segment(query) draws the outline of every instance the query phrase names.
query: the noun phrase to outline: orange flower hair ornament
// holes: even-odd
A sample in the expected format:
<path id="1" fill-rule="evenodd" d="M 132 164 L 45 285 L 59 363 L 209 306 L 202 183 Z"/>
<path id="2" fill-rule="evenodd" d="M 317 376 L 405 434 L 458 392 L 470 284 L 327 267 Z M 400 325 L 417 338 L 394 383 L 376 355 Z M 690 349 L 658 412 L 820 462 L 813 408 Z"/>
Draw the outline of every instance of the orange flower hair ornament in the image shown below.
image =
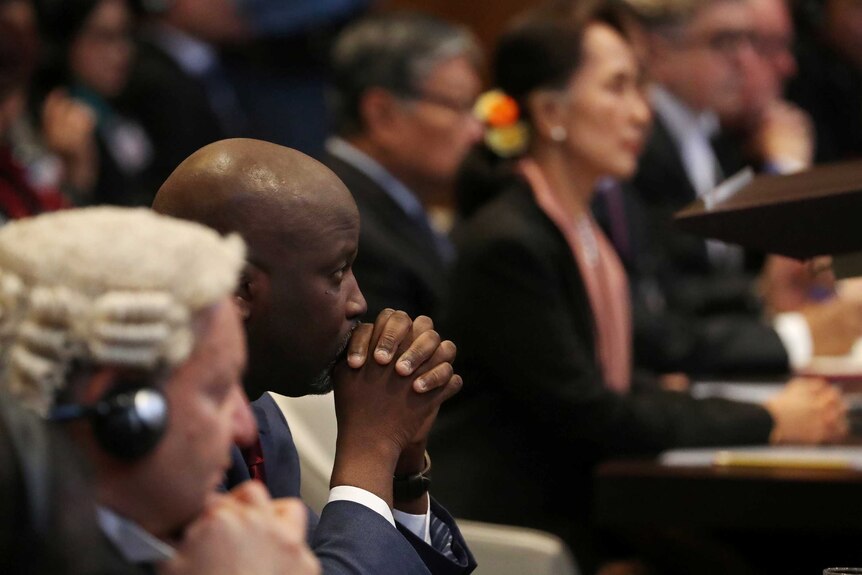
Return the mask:
<path id="1" fill-rule="evenodd" d="M 496 89 L 484 93 L 478 99 L 474 107 L 474 114 L 485 126 L 485 143 L 496 155 L 506 158 L 517 156 L 526 150 L 529 134 L 526 124 L 520 120 L 520 111 L 515 100 L 501 91 Z"/>

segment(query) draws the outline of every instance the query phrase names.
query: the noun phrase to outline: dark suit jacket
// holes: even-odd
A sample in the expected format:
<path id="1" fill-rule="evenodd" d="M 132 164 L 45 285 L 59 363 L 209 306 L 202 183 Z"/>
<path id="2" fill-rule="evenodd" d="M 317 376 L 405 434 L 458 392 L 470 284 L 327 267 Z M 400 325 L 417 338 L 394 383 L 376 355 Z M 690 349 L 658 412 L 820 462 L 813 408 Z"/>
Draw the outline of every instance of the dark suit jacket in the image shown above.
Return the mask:
<path id="1" fill-rule="evenodd" d="M 22 575 L 34 573 L 57 575 L 115 575 L 147 573 L 122 559 L 100 530 L 98 525 L 92 475 L 77 445 L 70 441 L 66 433 L 21 406 L 4 392 L 0 392 L 0 494 L 0 570 L 5 575 Z"/>
<path id="2" fill-rule="evenodd" d="M 762 263 L 762 254 L 746 253 L 746 265 L 743 271 L 732 273 L 715 269 L 708 259 L 705 239 L 678 230 L 673 220 L 674 213 L 696 199 L 696 193 L 686 174 L 679 150 L 661 118 L 657 117 L 635 176 L 624 188 L 623 201 L 632 250 L 622 256 L 633 288 L 635 355 L 639 363 L 661 371 L 685 371 L 697 376 L 734 375 L 784 375 L 790 370 L 787 352 L 776 332 L 762 321 L 762 305 L 754 289 L 755 274 Z M 729 176 L 744 166 L 741 146 L 730 135 L 714 139 L 713 147 L 724 173 Z M 601 198 L 597 197 L 594 208 L 601 212 Z"/>
<path id="3" fill-rule="evenodd" d="M 563 235 L 538 207 L 527 189 L 521 184 L 506 191 L 465 222 L 455 237 L 459 255 L 453 272 L 445 328 L 458 346 L 458 371 L 465 377 L 462 391 L 443 405 L 432 433 L 430 449 L 441 478 L 435 478 L 435 491 L 458 517 L 532 526 L 557 532 L 571 544 L 580 562 L 588 564 L 593 552 L 588 532 L 592 465 L 608 457 L 626 454 L 651 454 L 670 447 L 766 443 L 773 422 L 761 406 L 712 399 L 695 400 L 686 394 L 662 391 L 641 382 L 629 395 L 618 395 L 604 386 L 596 363 L 593 318 L 579 270 Z"/>
<path id="4" fill-rule="evenodd" d="M 360 287 L 368 303 L 367 318 L 374 319 L 381 310 L 387 307 L 403 310 L 411 316 L 424 315 L 436 318 L 440 309 L 445 288 L 446 267 L 429 233 L 418 226 L 384 190 L 364 173 L 341 159 L 327 153 L 323 160 L 342 180 L 354 196 L 360 212 L 360 228 L 359 251 L 353 269 Z"/>
<path id="5" fill-rule="evenodd" d="M 348 501 L 339 501 L 327 504 L 319 517 L 309 508 L 309 542 L 327 575 L 343 573 L 366 573 L 370 575 L 435 574 L 454 575 L 471 573 L 476 565 L 454 520 L 432 497 L 431 512 L 448 526 L 453 536 L 452 551 L 458 559 L 457 564 L 404 528 L 396 530 L 379 514 L 360 504 Z M 300 478 L 299 458 L 289 427 L 280 409 L 267 393 L 252 404 L 259 428 L 268 488 L 273 497 L 299 496 Z M 249 472 L 238 448 L 232 451 L 233 465 L 227 477 L 227 488 L 249 479 Z"/>
<path id="6" fill-rule="evenodd" d="M 660 278 L 661 252 L 654 249 L 649 226 L 641 200 L 632 189 L 624 187 L 597 193 L 593 201 L 593 212 L 617 250 L 629 276 L 633 308 L 633 336 L 635 364 L 658 373 L 684 372 L 694 377 L 739 377 L 786 376 L 790 370 L 787 352 L 776 331 L 766 322 L 751 314 L 741 313 L 695 314 L 681 307 L 675 308 L 669 305 Z"/>
<path id="7" fill-rule="evenodd" d="M 157 571 L 155 565 L 151 564 L 131 563 L 126 559 L 112 543 L 105 538 L 104 546 L 105 550 L 100 555 L 100 567 L 98 572 L 91 573 L 90 575 L 157 575 Z"/>
<path id="8" fill-rule="evenodd" d="M 147 131 L 132 110 L 128 113 L 114 110 L 105 115 L 111 119 L 101 122 L 97 127 L 95 136 L 98 158 L 98 173 L 92 195 L 81 201 L 87 204 L 106 204 L 137 207 L 150 207 L 157 191 L 163 180 L 159 180 L 154 167 L 155 155 L 148 156 L 137 170 L 125 168 L 115 157 L 111 149 L 116 149 L 112 142 L 116 137 L 122 139 L 121 134 L 129 129 Z M 154 152 L 155 145 L 147 132 L 142 137 L 146 140 Z"/>
<path id="9" fill-rule="evenodd" d="M 671 307 L 687 312 L 700 313 L 727 312 L 759 313 L 761 307 L 753 294 L 752 283 L 755 272 L 762 260 L 762 255 L 747 253 L 745 273 L 730 274 L 714 268 L 707 255 L 706 241 L 702 238 L 679 230 L 673 220 L 673 214 L 695 200 L 697 195 L 685 171 L 679 150 L 660 117 L 656 117 L 651 134 L 640 160 L 638 169 L 631 183 L 631 187 L 640 199 L 652 238 L 651 248 L 658 262 L 659 280 Z M 729 177 L 745 166 L 739 147 L 727 137 L 720 137 L 713 140 L 713 148 L 725 175 Z"/>
<path id="10" fill-rule="evenodd" d="M 787 92 L 788 98 L 809 113 L 814 124 L 816 140 L 815 149 L 815 160 L 818 164 L 862 158 L 862 87 L 862 69 L 812 34 L 801 38 L 795 51 L 798 64 L 798 73 L 788 81 Z"/>
<path id="11" fill-rule="evenodd" d="M 220 124 L 219 119 L 211 107 L 203 84 L 180 68 L 176 61 L 158 46 L 146 38 L 142 38 L 137 45 L 137 54 L 122 101 L 128 109 L 133 110 L 152 140 L 155 154 L 152 169 L 160 185 L 186 157 L 205 145 L 224 138 L 242 135 L 225 132 Z"/>

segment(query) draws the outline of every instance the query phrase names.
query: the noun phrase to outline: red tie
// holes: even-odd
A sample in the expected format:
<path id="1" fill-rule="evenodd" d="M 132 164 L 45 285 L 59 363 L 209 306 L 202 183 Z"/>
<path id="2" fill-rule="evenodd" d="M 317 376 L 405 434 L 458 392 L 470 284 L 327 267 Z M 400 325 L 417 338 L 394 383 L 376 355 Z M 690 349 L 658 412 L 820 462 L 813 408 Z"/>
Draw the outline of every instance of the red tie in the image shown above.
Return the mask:
<path id="1" fill-rule="evenodd" d="M 266 482 L 265 476 L 264 461 L 262 449 L 259 436 L 254 444 L 241 450 L 244 459 L 247 464 L 251 478 Z"/>

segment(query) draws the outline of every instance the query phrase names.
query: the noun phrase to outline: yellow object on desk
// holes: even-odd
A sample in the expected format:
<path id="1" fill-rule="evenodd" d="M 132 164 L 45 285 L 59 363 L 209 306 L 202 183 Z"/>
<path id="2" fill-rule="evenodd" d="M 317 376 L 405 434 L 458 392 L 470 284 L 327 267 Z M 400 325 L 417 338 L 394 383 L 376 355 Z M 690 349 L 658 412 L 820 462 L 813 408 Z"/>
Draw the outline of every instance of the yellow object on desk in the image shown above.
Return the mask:
<path id="1" fill-rule="evenodd" d="M 659 463 L 672 467 L 726 467 L 791 468 L 835 470 L 862 470 L 862 445 L 848 445 L 796 446 L 785 445 L 781 446 L 726 446 L 718 448 L 691 448 L 668 450 L 659 455 Z"/>
<path id="2" fill-rule="evenodd" d="M 818 453 L 806 450 L 794 451 L 788 451 L 784 450 L 774 451 L 765 450 L 761 451 L 746 450 L 742 451 L 722 450 L 716 452 L 713 461 L 713 465 L 727 467 L 796 468 L 833 470 L 838 469 L 852 469 L 857 468 L 851 459 L 835 453 Z"/>

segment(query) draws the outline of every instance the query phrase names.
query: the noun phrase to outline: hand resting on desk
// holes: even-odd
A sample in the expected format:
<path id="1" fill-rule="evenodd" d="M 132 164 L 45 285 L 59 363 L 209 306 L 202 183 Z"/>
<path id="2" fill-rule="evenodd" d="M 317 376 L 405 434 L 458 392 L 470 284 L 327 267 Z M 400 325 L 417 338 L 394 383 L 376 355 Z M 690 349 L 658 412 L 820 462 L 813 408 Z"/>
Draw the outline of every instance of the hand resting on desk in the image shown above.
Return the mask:
<path id="1" fill-rule="evenodd" d="M 814 355 L 842 355 L 850 353 L 853 346 L 862 336 L 862 302 L 845 298 L 834 298 L 830 300 L 805 306 L 800 310 L 808 325 L 812 339 Z"/>
<path id="2" fill-rule="evenodd" d="M 844 440 L 848 434 L 847 407 L 839 389 L 821 378 L 806 378 L 801 377 L 793 379 L 777 394 L 764 402 L 764 406 L 772 416 L 774 424 L 770 439 L 772 444 L 811 444 L 834 443 Z"/>

